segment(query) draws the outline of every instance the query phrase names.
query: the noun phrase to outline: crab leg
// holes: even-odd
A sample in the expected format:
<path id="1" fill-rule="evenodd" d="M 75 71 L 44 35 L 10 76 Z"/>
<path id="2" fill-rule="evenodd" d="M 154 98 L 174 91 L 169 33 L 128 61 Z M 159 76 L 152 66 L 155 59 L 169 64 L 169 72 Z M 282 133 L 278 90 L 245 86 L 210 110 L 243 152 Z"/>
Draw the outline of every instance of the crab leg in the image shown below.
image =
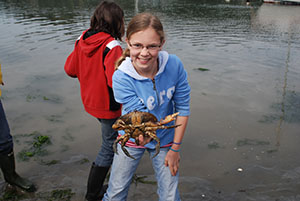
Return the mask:
<path id="1" fill-rule="evenodd" d="M 179 126 L 181 126 L 181 124 L 177 125 L 175 125 L 167 126 L 161 125 L 153 127 L 147 127 L 146 126 L 145 131 L 153 131 L 159 129 L 166 129 L 175 128 Z"/>
<path id="2" fill-rule="evenodd" d="M 129 134 L 124 134 L 127 135 L 125 139 L 125 141 L 124 139 L 121 143 L 121 147 L 124 153 L 129 157 L 135 160 L 135 158 L 129 154 L 129 152 L 125 149 L 125 145 L 128 140 L 129 140 L 130 136 Z"/>
<path id="3" fill-rule="evenodd" d="M 123 139 L 124 139 L 124 136 L 125 135 L 121 136 L 114 141 L 113 145 L 113 149 L 114 153 L 118 154 L 117 147 L 117 143 Z"/>
<path id="4" fill-rule="evenodd" d="M 118 154 L 117 149 L 117 144 L 120 140 L 121 142 L 121 147 L 124 153 L 129 157 L 133 159 L 135 159 L 134 157 L 130 155 L 128 151 L 125 149 L 125 145 L 128 140 L 129 140 L 130 136 L 130 134 L 126 133 L 124 135 L 120 137 L 115 141 L 113 145 L 113 149 L 116 154 Z"/>
<path id="5" fill-rule="evenodd" d="M 128 151 L 125 149 L 125 145 L 128 140 L 129 140 L 130 136 L 130 134 L 126 133 L 124 135 L 119 137 L 119 138 L 114 141 L 113 145 L 113 149 L 116 154 L 118 154 L 117 147 L 117 143 L 121 141 L 121 147 L 124 153 L 129 157 L 133 159 L 135 159 L 134 157 L 130 155 Z"/>
<path id="6" fill-rule="evenodd" d="M 156 148 L 155 146 L 156 151 L 155 155 L 151 158 L 153 158 L 157 156 L 159 154 L 160 150 L 160 140 L 156 135 L 156 134 L 152 132 L 146 131 L 146 133 L 145 134 L 150 136 L 150 137 L 156 141 L 157 141 Z"/>

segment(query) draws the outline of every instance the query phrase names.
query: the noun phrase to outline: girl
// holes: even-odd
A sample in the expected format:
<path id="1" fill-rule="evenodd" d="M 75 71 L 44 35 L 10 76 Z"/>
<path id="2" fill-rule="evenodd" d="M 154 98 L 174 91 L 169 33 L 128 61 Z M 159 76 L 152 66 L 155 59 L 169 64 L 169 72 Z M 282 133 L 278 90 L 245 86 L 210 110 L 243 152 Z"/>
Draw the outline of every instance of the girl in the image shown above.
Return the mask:
<path id="1" fill-rule="evenodd" d="M 117 65 L 119 65 L 113 76 L 113 88 L 116 101 L 122 104 L 122 115 L 126 114 L 135 110 L 149 112 L 155 115 L 157 119 L 161 119 L 168 115 L 179 112 L 178 116 L 175 123 L 182 125 L 174 129 L 158 130 L 156 135 L 160 138 L 161 144 L 160 153 L 152 159 L 152 165 L 154 169 L 158 185 L 158 191 L 159 200 L 163 201 L 172 200 L 180 200 L 178 189 L 178 172 L 180 157 L 180 147 L 188 120 L 189 113 L 190 89 L 187 78 L 187 74 L 181 62 L 177 56 L 169 54 L 165 51 L 161 51 L 165 41 L 163 27 L 159 19 L 151 14 L 147 13 L 142 13 L 135 16 L 128 25 L 126 35 L 126 39 L 127 47 Z M 131 180 L 141 158 L 146 150 L 150 153 L 151 159 L 155 152 L 155 142 L 140 136 L 139 141 L 141 146 L 137 146 L 132 138 L 126 145 L 128 151 L 136 160 L 131 159 L 125 155 L 118 144 L 118 150 L 121 150 L 114 157 L 108 189 L 104 197 L 103 201 L 120 200 L 126 200 Z M 125 132 L 120 132 L 121 136 Z"/>
<path id="2" fill-rule="evenodd" d="M 86 197 L 88 201 L 100 200 L 104 194 L 100 194 L 106 176 L 113 160 L 113 152 L 112 145 L 118 134 L 110 127 L 120 115 L 122 110 L 119 103 L 115 102 L 112 90 L 112 77 L 116 60 L 122 55 L 122 49 L 117 39 L 121 40 L 125 32 L 124 23 L 124 12 L 116 3 L 112 2 L 103 1 L 96 9 L 91 19 L 90 28 L 82 33 L 82 34 L 76 42 L 74 50 L 67 59 L 64 67 L 67 74 L 72 77 L 77 77 L 80 83 L 81 96 L 85 110 L 100 121 L 102 134 L 102 145 L 98 155 L 92 166 L 89 174 Z"/>

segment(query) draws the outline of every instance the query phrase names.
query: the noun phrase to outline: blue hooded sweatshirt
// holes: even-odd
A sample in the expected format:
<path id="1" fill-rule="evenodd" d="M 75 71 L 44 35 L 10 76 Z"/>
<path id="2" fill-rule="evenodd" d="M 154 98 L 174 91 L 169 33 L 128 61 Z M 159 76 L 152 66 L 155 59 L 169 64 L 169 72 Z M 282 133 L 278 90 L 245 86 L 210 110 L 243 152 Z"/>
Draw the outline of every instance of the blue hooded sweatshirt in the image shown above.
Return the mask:
<path id="1" fill-rule="evenodd" d="M 180 59 L 176 55 L 169 54 L 165 51 L 160 51 L 158 56 L 159 64 L 159 69 L 153 80 L 142 76 L 138 74 L 133 66 L 130 58 L 128 57 L 122 62 L 118 69 L 114 72 L 113 79 L 113 90 L 116 101 L 122 104 L 122 115 L 129 113 L 135 110 L 140 111 L 149 112 L 156 116 L 158 120 L 162 119 L 168 115 L 179 112 L 179 116 L 190 116 L 190 87 L 187 78 L 187 74 Z M 173 142 L 174 134 L 174 128 L 172 129 L 158 129 L 156 133 L 161 142 L 161 147 L 169 144 Z M 147 148 L 154 149 L 157 141 L 152 141 L 144 146 Z M 123 135 L 123 131 L 118 132 Z M 134 143 L 134 139 L 129 139 Z M 175 124 L 172 122 L 167 125 Z"/>

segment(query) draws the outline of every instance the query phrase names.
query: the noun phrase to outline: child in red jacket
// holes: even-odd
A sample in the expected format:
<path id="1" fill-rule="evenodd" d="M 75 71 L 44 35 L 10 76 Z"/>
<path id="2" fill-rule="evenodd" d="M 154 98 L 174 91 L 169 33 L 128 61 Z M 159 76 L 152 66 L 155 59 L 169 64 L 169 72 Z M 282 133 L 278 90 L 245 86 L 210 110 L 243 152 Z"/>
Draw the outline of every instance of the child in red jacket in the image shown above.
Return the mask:
<path id="1" fill-rule="evenodd" d="M 84 107 L 87 112 L 98 119 L 101 123 L 102 139 L 102 146 L 91 168 L 88 181 L 86 199 L 89 201 L 101 199 L 100 192 L 103 186 L 103 182 L 112 163 L 114 153 L 112 147 L 112 145 L 118 134 L 110 127 L 121 114 L 121 105 L 115 101 L 112 89 L 112 77 L 116 60 L 122 55 L 122 49 L 117 39 L 121 41 L 125 31 L 124 24 L 124 12 L 116 3 L 112 2 L 103 1 L 96 9 L 91 19 L 90 28 L 82 33 L 82 34 L 77 40 L 73 51 L 67 58 L 64 68 L 66 73 L 71 77 L 78 78 L 80 85 L 81 96 Z"/>

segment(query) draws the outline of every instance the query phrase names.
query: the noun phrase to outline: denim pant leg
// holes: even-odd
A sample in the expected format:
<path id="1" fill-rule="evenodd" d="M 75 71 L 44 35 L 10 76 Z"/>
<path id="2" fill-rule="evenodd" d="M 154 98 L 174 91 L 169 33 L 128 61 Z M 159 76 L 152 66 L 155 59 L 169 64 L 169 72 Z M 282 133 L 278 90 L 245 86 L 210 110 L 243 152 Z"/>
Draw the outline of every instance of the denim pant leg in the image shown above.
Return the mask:
<path id="1" fill-rule="evenodd" d="M 7 154 L 11 152 L 13 148 L 13 141 L 12 136 L 11 136 L 9 127 L 5 114 L 1 101 L 0 99 L 0 154 Z"/>
<path id="2" fill-rule="evenodd" d="M 128 151 L 136 160 L 132 159 L 125 155 L 121 148 L 120 144 L 119 143 L 117 147 L 118 149 L 118 154 L 115 154 L 112 165 L 108 188 L 103 198 L 103 201 L 126 201 L 128 193 L 132 178 L 138 166 L 139 162 L 142 157 L 144 153 L 145 149 L 141 148 L 135 148 L 125 147 Z"/>
<path id="3" fill-rule="evenodd" d="M 99 120 L 101 124 L 102 140 L 102 144 L 99 152 L 94 162 L 97 166 L 106 167 L 110 167 L 112 163 L 114 154 L 113 149 L 113 144 L 116 139 L 118 135 L 118 132 L 113 129 L 112 128 L 113 123 L 117 120 L 115 119 L 97 119 Z"/>
<path id="4" fill-rule="evenodd" d="M 169 168 L 164 165 L 164 162 L 166 155 L 169 150 L 169 148 L 162 148 L 161 147 L 160 152 L 157 156 L 152 159 L 152 165 L 154 169 L 157 182 L 158 186 L 157 194 L 159 195 L 159 201 L 180 201 L 180 197 L 178 187 L 179 173 L 178 173 L 174 176 L 171 175 L 171 172 Z M 151 159 L 156 152 L 156 150 L 155 149 L 148 149 Z"/>

